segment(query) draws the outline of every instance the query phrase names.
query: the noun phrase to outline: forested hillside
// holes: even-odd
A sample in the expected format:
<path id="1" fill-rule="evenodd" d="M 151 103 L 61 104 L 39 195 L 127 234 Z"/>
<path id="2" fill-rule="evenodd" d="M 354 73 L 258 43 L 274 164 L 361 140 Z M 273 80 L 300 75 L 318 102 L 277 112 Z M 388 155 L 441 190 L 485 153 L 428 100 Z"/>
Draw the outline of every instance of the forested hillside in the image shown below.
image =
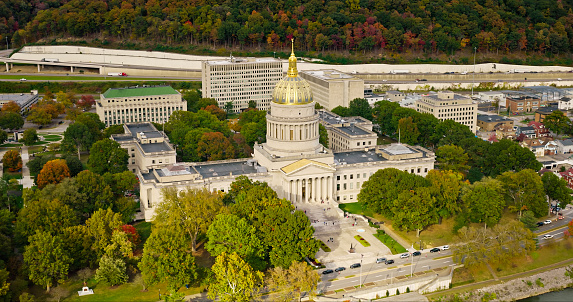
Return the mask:
<path id="1" fill-rule="evenodd" d="M 56 0 L 43 2 L 7 0 L 0 3 L 0 34 L 9 35 L 16 46 L 37 41 L 43 38 L 68 36 L 128 41 L 142 41 L 167 45 L 200 44 L 214 48 L 268 49 L 275 50 L 285 46 L 294 36 L 297 48 L 302 50 L 363 51 L 382 50 L 386 52 L 439 53 L 451 54 L 461 50 L 472 51 L 474 46 L 481 52 L 508 53 L 518 51 L 533 53 L 564 53 L 573 48 L 573 0 L 348 0 L 344 1 L 316 0 L 260 1 L 182 0 L 74 0 L 68 1 Z M 29 23 L 29 15 L 35 15 Z"/>

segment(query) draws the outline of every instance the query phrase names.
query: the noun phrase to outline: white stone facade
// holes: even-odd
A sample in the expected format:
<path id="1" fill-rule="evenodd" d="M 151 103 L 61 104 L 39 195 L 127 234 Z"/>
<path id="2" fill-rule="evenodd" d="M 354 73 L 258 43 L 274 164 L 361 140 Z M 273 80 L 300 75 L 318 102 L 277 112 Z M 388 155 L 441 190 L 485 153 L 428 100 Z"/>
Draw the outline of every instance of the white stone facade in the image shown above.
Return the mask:
<path id="1" fill-rule="evenodd" d="M 229 102 L 233 103 L 232 112 L 239 112 L 243 109 L 248 108 L 248 102 L 251 100 L 256 101 L 258 110 L 269 110 L 272 93 L 276 84 L 283 78 L 283 67 L 282 63 L 279 59 L 269 58 L 231 58 L 226 60 L 202 61 L 202 92 L 204 98 L 212 98 L 216 100 L 220 108 L 225 108 L 225 104 Z"/>
<path id="2" fill-rule="evenodd" d="M 433 115 L 441 121 L 448 120 L 453 120 L 470 128 L 472 132 L 476 133 L 477 105 L 470 99 L 454 93 L 450 91 L 441 91 L 436 94 L 424 95 L 421 100 L 416 101 L 416 111 L 424 113 L 429 113 Z"/>
<path id="3" fill-rule="evenodd" d="M 308 82 L 314 96 L 314 101 L 330 111 L 337 106 L 349 107 L 349 102 L 356 98 L 364 98 L 364 80 L 348 74 L 335 70 L 310 70 L 308 71 L 301 71 L 300 76 Z"/>

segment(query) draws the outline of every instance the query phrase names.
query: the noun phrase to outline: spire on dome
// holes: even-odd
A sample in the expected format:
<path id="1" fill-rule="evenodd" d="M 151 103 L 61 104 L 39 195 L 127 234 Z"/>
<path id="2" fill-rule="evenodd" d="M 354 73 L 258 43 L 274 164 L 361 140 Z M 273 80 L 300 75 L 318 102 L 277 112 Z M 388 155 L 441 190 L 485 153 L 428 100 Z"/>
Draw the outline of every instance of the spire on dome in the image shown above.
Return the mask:
<path id="1" fill-rule="evenodd" d="M 289 58 L 289 66 L 287 74 L 288 77 L 297 77 L 298 75 L 297 65 L 297 61 L 296 57 L 294 53 L 294 38 L 292 38 L 291 41 L 291 54 Z"/>

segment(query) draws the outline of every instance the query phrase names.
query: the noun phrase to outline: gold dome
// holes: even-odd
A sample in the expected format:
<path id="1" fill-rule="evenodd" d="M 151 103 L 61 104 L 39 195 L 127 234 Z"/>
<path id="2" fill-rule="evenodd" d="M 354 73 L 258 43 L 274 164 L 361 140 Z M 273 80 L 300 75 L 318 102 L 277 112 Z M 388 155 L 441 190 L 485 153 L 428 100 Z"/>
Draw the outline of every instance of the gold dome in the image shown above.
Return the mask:
<path id="1" fill-rule="evenodd" d="M 275 87 L 272 97 L 272 101 L 279 104 L 290 105 L 298 105 L 311 103 L 313 100 L 313 96 L 309 85 L 307 81 L 298 76 L 297 65 L 297 60 L 294 54 L 294 40 L 291 40 L 292 44 L 292 51 L 289 60 L 289 68 L 286 77 L 281 80 Z"/>

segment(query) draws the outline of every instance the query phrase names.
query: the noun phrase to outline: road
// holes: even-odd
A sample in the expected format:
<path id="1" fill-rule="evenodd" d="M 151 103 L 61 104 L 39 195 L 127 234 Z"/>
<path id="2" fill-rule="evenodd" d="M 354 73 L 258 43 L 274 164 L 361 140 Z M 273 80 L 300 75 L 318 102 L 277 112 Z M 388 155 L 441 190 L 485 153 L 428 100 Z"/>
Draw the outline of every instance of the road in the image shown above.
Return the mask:
<path id="1" fill-rule="evenodd" d="M 396 260 L 394 264 L 389 265 L 373 263 L 367 263 L 362 266 L 362 270 L 359 268 L 352 269 L 348 268 L 341 272 L 334 272 L 326 275 L 322 274 L 318 289 L 324 292 L 327 292 L 368 283 L 381 281 L 396 282 L 393 278 L 432 270 L 444 268 L 455 265 L 452 260 L 450 251 L 442 251 L 438 253 L 431 253 L 427 249 L 423 251 L 421 256 L 411 257 L 402 260 L 398 254 L 388 258 Z"/>
<path id="2" fill-rule="evenodd" d="M 552 240 L 559 240 L 564 237 L 564 231 L 568 228 L 568 224 L 573 218 L 573 207 L 569 206 L 567 208 L 562 210 L 561 212 L 563 215 L 564 219 L 559 220 L 555 221 L 557 216 L 552 216 L 551 220 L 553 220 L 551 224 L 544 225 L 539 227 L 534 233 L 538 235 L 537 238 L 540 245 L 543 245 L 551 241 L 551 240 L 543 239 L 543 236 L 547 234 L 554 236 Z"/>

